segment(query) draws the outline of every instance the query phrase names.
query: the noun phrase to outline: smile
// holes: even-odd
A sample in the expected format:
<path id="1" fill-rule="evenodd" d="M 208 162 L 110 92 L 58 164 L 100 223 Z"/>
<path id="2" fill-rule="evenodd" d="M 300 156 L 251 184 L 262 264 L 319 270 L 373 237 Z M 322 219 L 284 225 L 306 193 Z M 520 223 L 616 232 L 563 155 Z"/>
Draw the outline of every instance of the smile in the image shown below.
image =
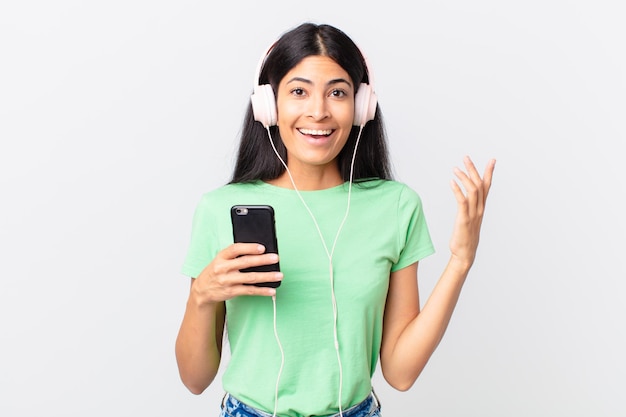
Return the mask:
<path id="1" fill-rule="evenodd" d="M 329 136 L 334 131 L 330 129 L 323 130 L 309 129 L 298 129 L 298 130 L 301 134 L 313 136 Z"/>

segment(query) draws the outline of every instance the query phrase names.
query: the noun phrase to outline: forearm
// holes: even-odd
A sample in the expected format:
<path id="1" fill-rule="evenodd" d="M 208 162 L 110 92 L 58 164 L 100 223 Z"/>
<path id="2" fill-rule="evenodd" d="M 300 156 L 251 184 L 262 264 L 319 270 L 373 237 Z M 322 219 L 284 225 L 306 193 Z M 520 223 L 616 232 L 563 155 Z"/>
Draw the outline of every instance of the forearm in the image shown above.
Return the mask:
<path id="1" fill-rule="evenodd" d="M 384 370 L 385 377 L 390 384 L 400 390 L 406 390 L 411 387 L 422 371 L 443 337 L 455 308 L 470 267 L 451 258 L 423 308 L 416 317 L 412 319 L 400 334 L 391 352 L 384 352 Z"/>
<path id="2" fill-rule="evenodd" d="M 220 363 L 223 331 L 224 325 L 224 303 L 218 303 L 207 305 L 199 305 L 194 299 L 192 295 L 190 295 L 176 342 L 176 357 L 181 378 L 186 387 L 194 394 L 200 394 L 209 386 L 216 376 Z"/>

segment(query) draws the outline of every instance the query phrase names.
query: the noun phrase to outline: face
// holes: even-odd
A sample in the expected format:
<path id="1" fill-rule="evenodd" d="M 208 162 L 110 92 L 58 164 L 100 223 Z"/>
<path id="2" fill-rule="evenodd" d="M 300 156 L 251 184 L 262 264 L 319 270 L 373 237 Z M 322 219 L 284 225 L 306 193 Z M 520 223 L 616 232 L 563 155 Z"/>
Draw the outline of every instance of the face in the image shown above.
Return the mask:
<path id="1" fill-rule="evenodd" d="M 352 128 L 354 113 L 354 87 L 348 73 L 331 58 L 324 56 L 310 56 L 305 58 L 285 75 L 279 84 L 277 96 L 277 123 L 281 137 L 287 149 L 289 170 L 312 168 L 337 170 L 336 158 L 346 142 Z"/>

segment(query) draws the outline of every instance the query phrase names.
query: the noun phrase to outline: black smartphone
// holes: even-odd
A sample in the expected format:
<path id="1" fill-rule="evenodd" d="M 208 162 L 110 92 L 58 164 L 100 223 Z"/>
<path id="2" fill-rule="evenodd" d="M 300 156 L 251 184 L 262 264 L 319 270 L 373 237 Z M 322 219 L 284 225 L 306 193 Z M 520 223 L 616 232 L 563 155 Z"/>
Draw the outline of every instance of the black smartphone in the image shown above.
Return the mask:
<path id="1" fill-rule="evenodd" d="M 259 243 L 265 246 L 267 253 L 274 253 L 278 254 L 278 247 L 275 226 L 275 216 L 273 207 L 268 205 L 236 205 L 231 208 L 231 218 L 234 242 L 237 243 Z M 280 271 L 279 263 L 266 265 L 242 269 L 241 272 L 265 272 Z M 280 281 L 276 282 L 268 282 L 252 284 L 258 286 L 277 288 L 276 287 L 280 286 Z"/>

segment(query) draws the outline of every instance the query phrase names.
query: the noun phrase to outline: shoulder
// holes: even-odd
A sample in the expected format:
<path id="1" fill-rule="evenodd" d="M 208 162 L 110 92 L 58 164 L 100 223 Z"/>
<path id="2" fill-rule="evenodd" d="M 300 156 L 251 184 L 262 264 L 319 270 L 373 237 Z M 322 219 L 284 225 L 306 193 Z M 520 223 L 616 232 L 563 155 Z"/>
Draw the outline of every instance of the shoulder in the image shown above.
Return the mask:
<path id="1" fill-rule="evenodd" d="M 415 204 L 421 205 L 421 199 L 419 193 L 405 183 L 395 180 L 372 180 L 356 184 L 358 190 L 369 198 L 383 198 L 399 202 L 411 202 Z"/>
<path id="2" fill-rule="evenodd" d="M 227 184 L 201 194 L 200 205 L 209 206 L 221 202 L 226 202 L 243 194 L 248 193 L 258 187 L 258 184 L 254 183 L 237 183 L 233 184 Z"/>

